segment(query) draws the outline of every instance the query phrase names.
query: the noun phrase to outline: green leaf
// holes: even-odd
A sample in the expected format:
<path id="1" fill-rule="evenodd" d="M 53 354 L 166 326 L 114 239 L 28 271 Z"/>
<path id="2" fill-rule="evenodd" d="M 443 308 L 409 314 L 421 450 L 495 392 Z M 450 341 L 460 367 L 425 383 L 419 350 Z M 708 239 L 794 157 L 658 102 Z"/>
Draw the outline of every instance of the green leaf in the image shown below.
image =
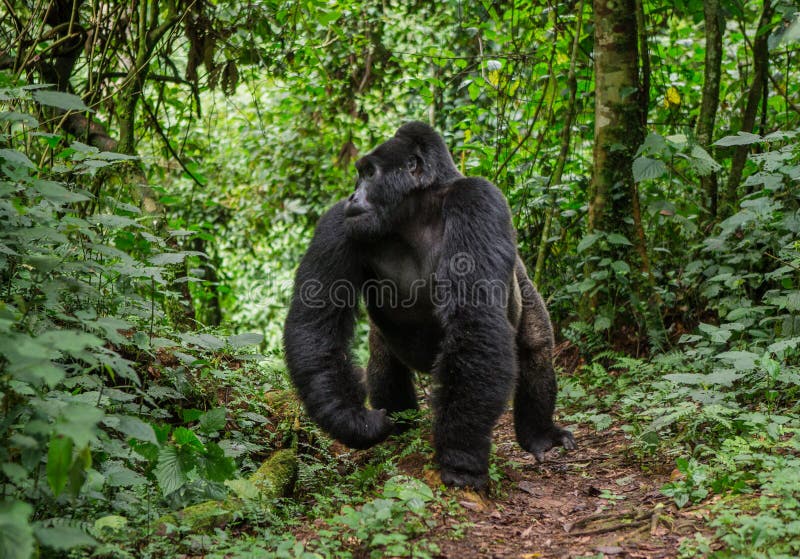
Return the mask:
<path id="1" fill-rule="evenodd" d="M 183 262 L 186 256 L 186 252 L 178 252 L 174 253 L 163 253 L 157 254 L 149 258 L 150 263 L 157 266 L 165 265 L 170 264 L 178 264 Z"/>
<path id="2" fill-rule="evenodd" d="M 628 274 L 630 271 L 630 266 L 626 262 L 621 260 L 618 260 L 611 263 L 611 267 L 617 274 L 624 275 Z"/>
<path id="3" fill-rule="evenodd" d="M 99 543 L 92 537 L 79 528 L 74 526 L 62 525 L 50 527 L 37 527 L 35 530 L 36 537 L 41 544 L 47 547 L 58 550 L 68 550 L 76 547 L 95 546 Z"/>
<path id="4" fill-rule="evenodd" d="M 97 519 L 94 523 L 94 531 L 101 532 L 104 530 L 119 531 L 127 527 L 128 521 L 125 517 L 117 515 L 108 515 Z"/>
<path id="5" fill-rule="evenodd" d="M 714 145 L 723 147 L 744 145 L 748 145 L 759 142 L 763 139 L 759 135 L 741 131 L 735 136 L 725 136 L 714 143 Z"/>
<path id="6" fill-rule="evenodd" d="M 0 112 L 0 122 L 21 123 L 32 128 L 37 128 L 39 124 L 38 120 L 31 115 L 15 111 L 11 111 L 7 112 Z"/>
<path id="7" fill-rule="evenodd" d="M 667 374 L 663 376 L 663 378 L 677 384 L 696 385 L 705 383 L 705 375 L 696 373 L 675 373 L 673 374 Z"/>
<path id="8" fill-rule="evenodd" d="M 46 470 L 48 483 L 55 496 L 59 495 L 65 487 L 68 479 L 70 467 L 72 459 L 73 442 L 71 438 L 61 435 L 54 434 L 51 438 L 48 451 L 48 458 Z"/>
<path id="9" fill-rule="evenodd" d="M 99 347 L 103 345 L 103 341 L 92 334 L 74 330 L 50 330 L 41 334 L 37 339 L 38 342 L 49 346 L 55 349 L 69 353 L 74 354 L 83 350 L 89 347 Z"/>
<path id="10" fill-rule="evenodd" d="M 577 246 L 577 252 L 580 253 L 594 245 L 596 241 L 602 237 L 602 233 L 590 233 L 583 237 Z"/>
<path id="11" fill-rule="evenodd" d="M 735 381 L 743 376 L 735 370 L 729 369 L 716 369 L 711 373 L 705 375 L 705 384 L 717 386 L 726 386 L 724 387 L 732 386 Z"/>
<path id="12" fill-rule="evenodd" d="M 173 447 L 164 447 L 159 451 L 158 462 L 154 471 L 157 481 L 162 492 L 165 496 L 170 494 L 179 489 L 188 482 L 187 472 L 192 470 L 193 465 L 186 460 L 186 457 L 181 455 L 177 449 Z"/>
<path id="13" fill-rule="evenodd" d="M 35 164 L 23 153 L 19 151 L 10 149 L 0 149 L 0 158 L 14 165 L 24 167 L 31 169 L 36 169 Z"/>
<path id="14" fill-rule="evenodd" d="M 218 337 L 210 334 L 191 334 L 186 333 L 178 335 L 184 342 L 195 345 L 203 349 L 214 351 L 224 348 L 225 342 Z"/>
<path id="15" fill-rule="evenodd" d="M 27 469 L 16 463 L 11 462 L 7 462 L 2 464 L 0 468 L 5 476 L 13 483 L 19 486 L 28 479 L 29 474 Z"/>
<path id="16" fill-rule="evenodd" d="M 92 405 L 74 402 L 64 407 L 61 411 L 55 425 L 56 433 L 67 436 L 72 439 L 76 447 L 83 448 L 96 439 L 97 431 L 97 424 L 101 421 L 104 416 L 104 411 Z"/>
<path id="17" fill-rule="evenodd" d="M 700 323 L 697 328 L 709 337 L 712 342 L 717 343 L 726 343 L 732 334 L 731 331 L 727 330 L 705 323 Z"/>
<path id="18" fill-rule="evenodd" d="M 609 317 L 600 315 L 595 318 L 593 327 L 596 332 L 604 331 L 611 327 L 613 321 Z"/>
<path id="19" fill-rule="evenodd" d="M 33 98 L 38 102 L 43 105 L 59 108 L 64 110 L 91 111 L 81 98 L 73 94 L 59 91 L 49 90 L 39 90 L 32 93 Z"/>
<path id="20" fill-rule="evenodd" d="M 32 507 L 26 503 L 18 501 L 2 501 L 0 505 L 0 559 L 29 559 L 34 556 L 34 543 L 33 528 L 29 522 L 29 518 L 33 511 Z"/>
<path id="21" fill-rule="evenodd" d="M 237 470 L 235 462 L 231 458 L 227 457 L 222 449 L 216 443 L 210 442 L 207 446 L 207 454 L 202 461 L 204 473 L 204 475 L 208 480 L 222 482 L 233 477 Z"/>
<path id="22" fill-rule="evenodd" d="M 611 233 L 607 235 L 607 240 L 610 244 L 619 245 L 625 245 L 632 246 L 632 243 L 623 235 L 616 233 Z"/>
<path id="23" fill-rule="evenodd" d="M 385 482 L 383 493 L 386 498 L 396 498 L 405 501 L 413 499 L 418 499 L 424 502 L 431 501 L 434 497 L 431 488 L 421 481 L 411 477 L 402 475 L 392 477 Z"/>
<path id="24" fill-rule="evenodd" d="M 776 342 L 768 346 L 768 351 L 777 355 L 782 356 L 785 351 L 789 349 L 793 349 L 797 348 L 800 343 L 800 337 L 793 337 Z"/>
<path id="25" fill-rule="evenodd" d="M 264 338 L 262 334 L 256 333 L 243 333 L 245 334 L 232 335 L 227 338 L 227 343 L 234 348 L 239 348 L 248 346 L 259 345 Z"/>
<path id="26" fill-rule="evenodd" d="M 669 142 L 680 148 L 686 145 L 688 141 L 687 135 L 678 133 L 680 134 L 675 134 L 667 136 L 665 139 Z"/>
<path id="27" fill-rule="evenodd" d="M 226 480 L 223 484 L 230 488 L 238 498 L 245 500 L 256 500 L 261 494 L 259 488 L 252 482 L 246 479 L 236 478 L 238 479 Z"/>
<path id="28" fill-rule="evenodd" d="M 698 175 L 702 176 L 706 176 L 721 169 L 721 165 L 714 160 L 702 147 L 696 145 L 693 146 L 690 154 L 692 158 L 693 166 Z"/>
<path id="29" fill-rule="evenodd" d="M 662 155 L 668 155 L 670 151 L 667 145 L 664 137 L 659 134 L 652 132 L 650 132 L 646 137 L 642 145 L 637 152 L 637 156 L 646 151 L 651 154 Z"/>
<path id="30" fill-rule="evenodd" d="M 713 372 L 708 374 L 690 373 L 682 373 L 668 374 L 662 377 L 677 384 L 692 385 L 730 386 L 738 379 L 742 376 L 734 370 L 717 369 Z"/>
<path id="31" fill-rule="evenodd" d="M 748 371 L 756 368 L 756 364 L 760 357 L 759 355 L 748 351 L 728 351 L 716 355 L 715 357 L 728 362 L 732 364 L 737 371 Z"/>
<path id="32" fill-rule="evenodd" d="M 119 416 L 119 423 L 115 428 L 124 434 L 128 437 L 151 443 L 157 444 L 157 439 L 153 427 L 140 419 L 132 416 Z"/>
<path id="33" fill-rule="evenodd" d="M 210 433 L 222 430 L 225 428 L 226 422 L 227 409 L 223 407 L 215 408 L 203 414 L 199 419 L 199 428 L 202 433 Z"/>
<path id="34" fill-rule="evenodd" d="M 55 181 L 42 180 L 38 180 L 33 183 L 33 188 L 45 198 L 52 201 L 57 202 L 71 203 L 76 202 L 86 201 L 90 199 L 87 195 L 80 193 L 71 191 Z"/>
<path id="35" fill-rule="evenodd" d="M 644 180 L 654 179 L 663 176 L 667 171 L 667 167 L 662 161 L 645 157 L 638 157 L 633 161 L 632 168 L 634 181 L 638 183 Z"/>
<path id="36" fill-rule="evenodd" d="M 190 449 L 192 449 L 197 452 L 202 452 L 206 449 L 203 444 L 194 432 L 184 427 L 178 427 L 173 432 L 172 436 L 176 445 Z"/>
<path id="37" fill-rule="evenodd" d="M 138 473 L 120 464 L 116 463 L 105 469 L 106 483 L 107 487 L 137 487 L 145 485 L 148 479 Z"/>

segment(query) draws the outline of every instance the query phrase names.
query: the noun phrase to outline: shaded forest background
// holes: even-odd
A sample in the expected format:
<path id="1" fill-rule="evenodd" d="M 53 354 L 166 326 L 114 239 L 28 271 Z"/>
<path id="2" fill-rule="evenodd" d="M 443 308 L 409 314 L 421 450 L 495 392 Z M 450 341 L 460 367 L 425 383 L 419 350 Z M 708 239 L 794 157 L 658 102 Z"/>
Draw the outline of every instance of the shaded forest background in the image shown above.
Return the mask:
<path id="1" fill-rule="evenodd" d="M 800 550 L 798 406 L 800 323 L 800 143 L 800 4 L 781 0 L 502 2 L 283 2 L 4 0 L 0 5 L 0 389 L 4 414 L 0 420 L 0 556 L 129 556 L 171 557 L 175 547 L 163 534 L 176 533 L 184 545 L 200 527 L 174 514 L 196 503 L 210 503 L 210 514 L 246 544 L 220 539 L 211 549 L 229 556 L 255 549 L 285 557 L 373 553 L 435 555 L 418 526 L 431 502 L 446 498 L 411 479 L 398 479 L 393 456 L 379 452 L 365 463 L 340 452 L 306 420 L 287 388 L 280 337 L 293 272 L 322 211 L 352 190 L 355 159 L 388 137 L 404 120 L 425 120 L 443 133 L 462 173 L 487 177 L 504 191 L 512 208 L 521 252 L 559 331 L 562 420 L 601 431 L 615 424 L 626 432 L 632 460 L 645 471 L 674 471 L 662 491 L 676 507 L 702 506 L 709 523 L 682 543 L 681 556 L 794 557 Z M 278 476 L 268 491 L 257 478 L 243 476 L 283 450 L 294 484 Z M 297 541 L 286 528 L 315 520 L 335 527 L 310 544 Z M 381 539 L 383 523 L 369 524 L 377 493 L 401 539 Z M 404 448 L 429 453 L 423 427 Z"/>

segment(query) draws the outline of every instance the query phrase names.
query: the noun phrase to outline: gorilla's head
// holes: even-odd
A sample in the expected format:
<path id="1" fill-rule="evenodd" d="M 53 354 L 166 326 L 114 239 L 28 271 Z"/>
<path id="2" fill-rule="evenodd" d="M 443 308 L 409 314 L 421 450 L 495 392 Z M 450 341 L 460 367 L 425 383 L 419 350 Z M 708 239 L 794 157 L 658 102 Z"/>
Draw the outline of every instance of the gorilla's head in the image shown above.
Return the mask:
<path id="1" fill-rule="evenodd" d="M 394 136 L 357 161 L 355 165 L 358 172 L 355 190 L 345 204 L 345 229 L 350 238 L 362 240 L 376 239 L 390 232 L 399 220 L 407 218 L 403 203 L 414 193 L 426 189 L 436 188 L 460 176 L 443 139 L 433 128 L 421 122 L 410 122 L 400 127 Z"/>

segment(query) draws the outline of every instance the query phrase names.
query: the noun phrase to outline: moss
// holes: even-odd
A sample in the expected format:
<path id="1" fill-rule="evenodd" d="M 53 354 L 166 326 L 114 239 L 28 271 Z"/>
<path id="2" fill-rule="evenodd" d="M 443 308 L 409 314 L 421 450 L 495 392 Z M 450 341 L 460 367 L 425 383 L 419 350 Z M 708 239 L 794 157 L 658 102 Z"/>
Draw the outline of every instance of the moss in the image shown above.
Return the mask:
<path id="1" fill-rule="evenodd" d="M 169 516 L 172 523 L 187 526 L 194 532 L 208 532 L 218 527 L 224 527 L 233 519 L 235 511 L 239 509 L 241 504 L 232 500 L 216 501 L 218 500 L 211 500 L 189 506 Z"/>
<path id="2" fill-rule="evenodd" d="M 273 499 L 281 496 L 289 491 L 294 482 L 298 463 L 295 449 L 284 449 L 276 452 L 260 466 L 258 470 L 250 476 L 249 481 L 257 487 L 262 497 L 266 499 Z"/>

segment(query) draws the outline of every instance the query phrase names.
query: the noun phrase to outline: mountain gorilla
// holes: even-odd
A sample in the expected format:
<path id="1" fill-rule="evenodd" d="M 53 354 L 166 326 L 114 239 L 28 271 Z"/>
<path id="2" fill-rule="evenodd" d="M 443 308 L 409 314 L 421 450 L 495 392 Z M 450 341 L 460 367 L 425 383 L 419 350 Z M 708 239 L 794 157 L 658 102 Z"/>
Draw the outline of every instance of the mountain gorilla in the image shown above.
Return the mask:
<path id="1" fill-rule="evenodd" d="M 434 374 L 434 436 L 436 457 L 444 484 L 482 488 L 486 485 L 491 432 L 515 387 L 514 414 L 516 437 L 520 445 L 540 460 L 551 447 L 576 448 L 572 433 L 552 423 L 557 384 L 552 366 L 553 335 L 548 313 L 517 254 L 509 207 L 500 190 L 484 179 L 460 175 L 442 137 L 426 124 L 414 122 L 403 125 L 393 137 L 356 162 L 358 174 L 354 194 L 330 208 L 320 219 L 310 245 L 297 270 L 293 298 L 285 325 L 284 340 L 288 370 L 311 418 L 329 434 L 350 447 L 366 449 L 406 426 L 394 423 L 387 414 L 417 408 L 412 369 Z M 350 352 L 359 297 L 364 299 L 370 319 L 369 356 L 365 387 Z M 372 408 L 364 407 L 367 394 Z"/>

